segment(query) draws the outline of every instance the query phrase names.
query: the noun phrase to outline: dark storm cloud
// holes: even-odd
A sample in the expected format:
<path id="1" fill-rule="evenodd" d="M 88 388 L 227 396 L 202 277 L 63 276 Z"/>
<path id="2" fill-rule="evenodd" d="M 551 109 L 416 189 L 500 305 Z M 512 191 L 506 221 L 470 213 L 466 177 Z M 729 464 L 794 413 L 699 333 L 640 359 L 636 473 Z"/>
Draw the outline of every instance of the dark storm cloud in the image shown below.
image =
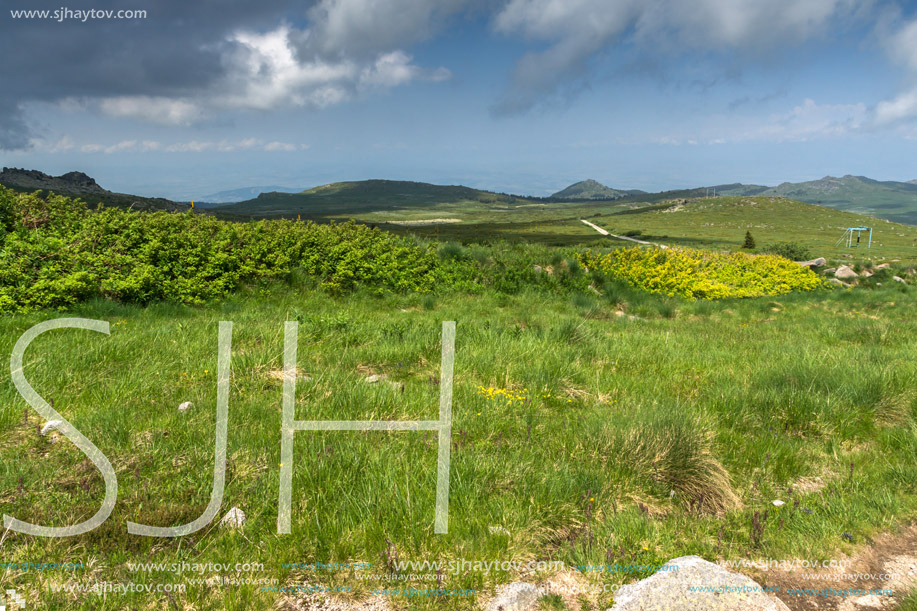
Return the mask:
<path id="1" fill-rule="evenodd" d="M 20 148 L 27 144 L 29 133 L 21 112 L 21 104 L 38 101 L 52 102 L 71 97 L 103 97 L 133 95 L 162 96 L 189 95 L 206 89 L 210 84 L 224 76 L 227 69 L 222 58 L 230 51 L 227 37 L 233 30 L 275 27 L 283 19 L 302 21 L 309 5 L 287 0 L 261 0 L 257 2 L 168 0 L 162 1 L 96 0 L 88 5 L 78 4 L 79 9 L 114 10 L 147 10 L 146 19 L 113 19 L 65 20 L 12 18 L 11 10 L 60 10 L 65 2 L 29 1 L 4 2 L 0 22 L 0 149 Z"/>

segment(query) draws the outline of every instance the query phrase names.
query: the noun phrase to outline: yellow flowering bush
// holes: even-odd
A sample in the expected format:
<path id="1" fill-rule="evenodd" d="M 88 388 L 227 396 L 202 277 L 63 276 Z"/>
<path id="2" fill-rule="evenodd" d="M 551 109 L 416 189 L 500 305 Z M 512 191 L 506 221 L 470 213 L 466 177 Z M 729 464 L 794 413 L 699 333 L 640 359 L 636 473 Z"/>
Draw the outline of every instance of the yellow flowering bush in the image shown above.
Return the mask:
<path id="1" fill-rule="evenodd" d="M 780 256 L 742 253 L 720 253 L 687 248 L 649 249 L 636 247 L 617 250 L 606 255 L 588 251 L 581 257 L 582 263 L 590 269 L 601 271 L 610 277 L 624 280 L 636 287 L 650 292 L 693 299 L 712 299 L 772 296 L 795 291 L 813 290 L 824 286 L 823 281 L 812 271 Z"/>

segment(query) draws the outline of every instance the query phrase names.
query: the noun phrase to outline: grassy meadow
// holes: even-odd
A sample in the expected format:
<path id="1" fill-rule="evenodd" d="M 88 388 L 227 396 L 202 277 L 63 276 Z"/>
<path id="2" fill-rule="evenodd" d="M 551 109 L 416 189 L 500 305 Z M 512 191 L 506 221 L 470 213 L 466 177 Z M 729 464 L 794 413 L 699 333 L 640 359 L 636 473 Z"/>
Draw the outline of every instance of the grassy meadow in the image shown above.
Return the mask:
<path id="1" fill-rule="evenodd" d="M 917 288 L 890 280 L 892 272 L 912 278 L 911 228 L 895 225 L 874 247 L 870 264 L 901 259 L 860 286 L 744 299 L 694 300 L 658 295 L 578 267 L 575 247 L 441 244 L 408 237 L 398 246 L 434 285 L 399 291 L 358 266 L 322 272 L 366 281 L 335 285 L 301 269 L 239 278 L 230 289 L 186 305 L 164 296 L 135 303 L 98 294 L 52 308 L 31 307 L 0 317 L 0 353 L 9 354 L 20 335 L 38 322 L 65 316 L 108 321 L 110 336 L 78 330 L 51 331 L 35 340 L 25 355 L 24 372 L 31 385 L 110 459 L 118 478 L 118 505 L 101 528 L 73 538 L 44 538 L 4 532 L 0 550 L 0 589 L 15 588 L 34 609 L 308 609 L 311 593 L 277 591 L 284 587 L 336 588 L 335 601 L 381 600 L 391 609 L 477 609 L 502 584 L 522 579 L 539 584 L 561 576 L 602 589 L 653 573 L 575 570 L 586 565 L 656 565 L 694 553 L 709 559 L 835 558 L 917 517 Z M 31 523 L 62 527 L 95 514 L 106 490 L 99 472 L 76 447 L 59 434 L 40 435 L 43 423 L 6 377 L 0 384 L 0 507 L 3 513 Z M 302 420 L 432 420 L 438 416 L 441 322 L 457 321 L 448 535 L 433 534 L 438 444 L 434 433 L 421 431 L 297 432 L 295 436 L 291 535 L 277 534 L 285 320 L 299 322 L 296 418 Z M 127 534 L 126 521 L 166 527 L 192 522 L 210 501 L 213 476 L 218 322 L 233 321 L 226 485 L 217 519 L 196 534 L 158 540 Z M 726 248 L 745 233 L 726 213 L 740 205 L 726 199 L 699 204 L 719 207 L 598 217 L 597 225 L 687 238 L 707 215 L 713 245 Z M 846 212 L 822 219 L 792 206 L 770 220 L 740 211 L 760 243 L 787 238 L 797 213 L 826 230 L 797 237 L 819 255 Z M 404 568 L 402 561 L 463 561 L 563 562 L 564 570 L 427 570 Z M 547 609 L 606 609 L 612 602 L 611 587 L 605 592 L 543 601 Z M 344 242 L 317 229 L 302 230 L 332 257 L 368 236 L 351 227 Z M 99 583 L 184 586 L 171 592 L 80 592 Z M 410 586 L 456 589 L 475 594 L 421 597 L 375 590 Z M 177 278 L 201 279 L 196 261 L 158 262 Z M 247 248 L 248 230 L 260 241 L 273 226 L 257 225 L 230 235 L 235 248 Z M 248 518 L 239 530 L 218 524 L 231 507 L 241 509 Z M 28 570 L 8 566 L 41 563 L 77 563 L 76 569 Z M 118 276 L 99 276 L 103 288 L 135 277 L 126 261 Z M 176 572 L 166 565 L 231 565 L 232 569 Z M 86 265 L 87 278 L 102 274 L 94 256 L 60 265 Z M 153 262 L 173 247 L 150 241 L 143 249 Z M 387 242 L 375 232 L 368 256 L 380 261 Z M 40 253 L 63 238 L 55 233 L 22 252 Z M 386 576 L 426 573 L 429 582 L 383 581 Z M 75 221 L 68 231 L 85 241 L 92 230 Z M 316 563 L 362 566 L 329 570 L 301 566 Z M 284 241 L 301 230 L 277 224 Z M 135 563 L 156 563 L 160 568 L 136 570 Z M 155 216 L 157 232 L 172 225 Z M 216 230 L 209 222 L 186 230 Z"/>
<path id="2" fill-rule="evenodd" d="M 832 557 L 914 515 L 917 508 L 917 435 L 914 292 L 892 288 L 744 301 L 665 302 L 636 295 L 630 315 L 616 316 L 628 295 L 613 305 L 590 294 L 548 299 L 538 294 L 432 297 L 355 295 L 341 299 L 297 285 L 251 290 L 203 308 L 159 304 L 145 308 L 101 302 L 80 305 L 70 315 L 110 321 L 111 337 L 72 330 L 47 334 L 29 348 L 25 371 L 31 384 L 111 459 L 119 479 L 119 501 L 110 519 L 96 531 L 73 539 L 46 539 L 9 533 L 2 549 L 4 562 L 82 562 L 83 571 L 4 571 L 4 584 L 29 591 L 48 609 L 168 608 L 225 609 L 275 608 L 285 596 L 250 585 L 211 587 L 165 571 L 130 572 L 128 562 L 262 563 L 265 570 L 235 576 L 354 588 L 345 598 L 368 596 L 371 585 L 351 571 L 287 571 L 282 564 L 367 562 L 367 573 L 386 574 L 393 555 L 402 560 L 513 559 L 563 561 L 566 566 L 628 562 L 650 565 L 693 552 L 709 558 Z M 440 320 L 457 320 L 449 534 L 433 535 L 436 445 L 433 435 L 421 432 L 301 432 L 296 434 L 292 535 L 277 535 L 283 321 L 300 320 L 297 419 L 436 419 Z M 94 514 L 105 490 L 100 475 L 73 445 L 36 434 L 40 421 L 7 381 L 3 386 L 2 502 L 4 513 L 47 526 L 72 524 Z M 234 321 L 226 493 L 220 515 L 237 506 L 249 517 L 241 531 L 211 525 L 193 536 L 168 540 L 127 535 L 126 520 L 162 526 L 190 522 L 205 509 L 212 486 L 217 325 L 220 320 Z M 186 582 L 186 593 L 109 595 L 51 592 L 52 584 L 100 581 Z M 519 575 L 472 573 L 441 576 L 443 587 L 485 590 Z M 39 312 L 3 319 L 3 350 L 7 354 L 20 333 L 54 313 Z M 395 608 L 435 608 L 442 602 L 394 596 Z M 820 476 L 828 485 L 812 493 L 789 489 Z M 587 579 L 620 582 L 634 575 L 586 574 Z M 473 608 L 477 597 L 454 597 L 451 608 Z M 755 527 L 755 512 L 773 513 L 762 529 Z M 370 374 L 386 375 L 382 383 L 365 383 Z M 184 400 L 195 403 L 189 413 L 176 410 Z M 788 503 L 775 511 L 774 498 Z"/>

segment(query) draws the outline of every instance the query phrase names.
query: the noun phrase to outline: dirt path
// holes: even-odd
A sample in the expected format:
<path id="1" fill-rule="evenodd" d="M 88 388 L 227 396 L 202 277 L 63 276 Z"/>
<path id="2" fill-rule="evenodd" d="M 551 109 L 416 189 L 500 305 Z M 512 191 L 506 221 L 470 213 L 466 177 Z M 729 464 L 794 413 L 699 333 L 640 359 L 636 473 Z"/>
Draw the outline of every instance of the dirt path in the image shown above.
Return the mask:
<path id="1" fill-rule="evenodd" d="M 909 591 L 917 586 L 917 523 L 899 531 L 878 536 L 875 541 L 860 548 L 854 556 L 844 558 L 850 565 L 836 568 L 800 568 L 788 569 L 778 568 L 764 569 L 750 576 L 762 585 L 780 587 L 780 593 L 776 595 L 793 611 L 844 611 L 891 610 L 897 608 L 897 599 L 905 597 Z M 869 594 L 871 590 L 891 590 L 893 595 L 879 594 Z"/>
<path id="2" fill-rule="evenodd" d="M 644 245 L 655 246 L 664 249 L 669 248 L 665 245 L 641 240 L 632 237 L 615 235 L 616 234 L 611 234 L 606 230 L 584 219 L 580 219 L 582 223 L 586 224 L 594 229 L 602 235 L 609 236 L 614 238 L 633 242 Z"/>

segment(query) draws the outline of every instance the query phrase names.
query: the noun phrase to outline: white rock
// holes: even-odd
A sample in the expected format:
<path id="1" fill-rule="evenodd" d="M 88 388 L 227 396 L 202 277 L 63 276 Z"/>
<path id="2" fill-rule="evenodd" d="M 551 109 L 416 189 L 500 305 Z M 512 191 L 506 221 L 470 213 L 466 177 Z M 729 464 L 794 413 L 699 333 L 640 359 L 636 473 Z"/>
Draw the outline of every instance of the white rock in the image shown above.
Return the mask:
<path id="1" fill-rule="evenodd" d="M 367 377 L 366 377 L 364 381 L 369 384 L 373 384 L 377 383 L 386 377 L 383 375 L 374 374 Z"/>
<path id="2" fill-rule="evenodd" d="M 51 420 L 46 423 L 42 428 L 40 434 L 44 436 L 48 435 L 52 430 L 58 430 L 59 426 L 64 422 L 61 420 Z"/>
<path id="3" fill-rule="evenodd" d="M 780 507 L 786 504 L 785 503 L 785 502 L 781 500 L 773 500 L 772 503 L 775 507 Z"/>
<path id="4" fill-rule="evenodd" d="M 788 611 L 788 607 L 779 600 L 768 597 L 757 583 L 743 575 L 731 572 L 696 556 L 687 556 L 671 560 L 652 576 L 637 582 L 621 587 L 614 596 L 614 606 L 609 611 Z M 698 591 L 696 586 L 713 586 L 710 590 Z"/>
<path id="5" fill-rule="evenodd" d="M 486 611 L 528 611 L 536 609 L 539 596 L 538 589 L 532 584 L 521 582 L 516 582 L 510 584 L 503 588 L 500 592 L 486 607 Z"/>
<path id="6" fill-rule="evenodd" d="M 226 515 L 222 519 L 220 523 L 223 526 L 234 528 L 239 528 L 243 526 L 247 517 L 242 510 L 236 507 L 234 507 L 228 511 Z"/>
<path id="7" fill-rule="evenodd" d="M 904 283 L 906 284 L 906 281 L 902 278 L 898 276 L 893 276 L 893 280 L 897 282 Z"/>
<path id="8" fill-rule="evenodd" d="M 839 279 L 853 279 L 859 277 L 857 273 L 850 267 L 846 265 L 842 265 L 834 272 L 834 276 Z"/>
<path id="9" fill-rule="evenodd" d="M 181 403 L 178 407 L 178 411 L 182 413 L 186 412 L 193 408 L 193 403 L 189 401 L 188 401 Z"/>

